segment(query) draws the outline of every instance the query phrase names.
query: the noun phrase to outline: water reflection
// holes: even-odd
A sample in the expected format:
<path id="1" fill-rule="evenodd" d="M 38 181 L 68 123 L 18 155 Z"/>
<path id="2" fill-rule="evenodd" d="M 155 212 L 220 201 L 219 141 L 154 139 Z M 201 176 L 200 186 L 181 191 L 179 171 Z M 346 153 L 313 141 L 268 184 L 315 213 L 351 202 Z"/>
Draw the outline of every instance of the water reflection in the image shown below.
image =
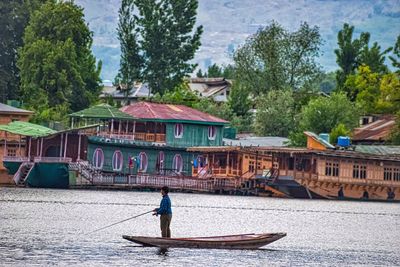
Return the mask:
<path id="1" fill-rule="evenodd" d="M 168 256 L 168 249 L 166 248 L 158 248 L 157 251 L 157 255 L 164 256 Z"/>

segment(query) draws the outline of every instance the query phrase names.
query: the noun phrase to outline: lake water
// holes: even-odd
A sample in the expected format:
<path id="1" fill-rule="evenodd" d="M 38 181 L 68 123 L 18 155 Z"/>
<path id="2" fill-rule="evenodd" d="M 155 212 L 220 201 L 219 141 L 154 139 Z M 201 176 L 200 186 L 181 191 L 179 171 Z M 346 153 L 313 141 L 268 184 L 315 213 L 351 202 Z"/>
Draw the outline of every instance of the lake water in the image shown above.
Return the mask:
<path id="1" fill-rule="evenodd" d="M 380 266 L 400 266 L 400 205 L 395 203 L 385 203 L 284 199 L 253 197 L 174 193 L 169 194 L 173 204 L 172 235 L 176 237 L 221 235 L 228 234 L 272 232 L 286 232 L 288 236 L 259 250 L 252 251 L 240 250 L 217 250 L 171 249 L 161 254 L 157 248 L 143 248 L 121 238 L 122 234 L 154 236 L 159 236 L 159 218 L 148 214 L 101 231 L 89 235 L 85 233 L 124 219 L 150 210 L 158 206 L 161 194 L 151 192 L 62 190 L 18 188 L 0 188 L 0 266 L 41 266 L 45 265 L 66 266 L 246 266 L 345 266 L 353 265 Z"/>

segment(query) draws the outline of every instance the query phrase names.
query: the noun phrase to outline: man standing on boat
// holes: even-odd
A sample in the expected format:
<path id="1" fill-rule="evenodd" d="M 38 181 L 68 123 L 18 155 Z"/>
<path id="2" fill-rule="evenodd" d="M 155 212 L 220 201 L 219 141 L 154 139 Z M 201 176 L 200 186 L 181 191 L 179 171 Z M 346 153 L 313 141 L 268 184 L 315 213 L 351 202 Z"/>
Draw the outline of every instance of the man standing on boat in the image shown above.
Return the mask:
<path id="1" fill-rule="evenodd" d="M 161 214 L 160 219 L 161 233 L 163 238 L 165 237 L 170 238 L 171 236 L 170 225 L 172 217 L 171 201 L 168 195 L 169 191 L 169 187 L 165 186 L 161 188 L 162 199 L 160 205 L 160 207 L 153 210 L 155 212 L 152 214 L 157 216 Z"/>

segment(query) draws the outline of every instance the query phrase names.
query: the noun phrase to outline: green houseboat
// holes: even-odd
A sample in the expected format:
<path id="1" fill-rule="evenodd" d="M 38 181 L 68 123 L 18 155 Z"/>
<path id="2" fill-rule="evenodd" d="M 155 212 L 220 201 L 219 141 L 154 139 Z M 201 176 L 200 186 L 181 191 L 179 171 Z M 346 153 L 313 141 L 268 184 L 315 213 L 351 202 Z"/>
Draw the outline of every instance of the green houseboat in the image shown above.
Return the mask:
<path id="1" fill-rule="evenodd" d="M 191 175 L 192 166 L 197 156 L 186 151 L 186 147 L 197 146 L 222 146 L 223 128 L 227 121 L 185 106 L 144 102 L 138 102 L 124 107 L 118 111 L 108 112 L 98 106 L 70 114 L 72 124 L 100 123 L 98 134 L 88 137 L 87 159 L 94 169 L 107 173 L 126 175 L 132 174 Z"/>

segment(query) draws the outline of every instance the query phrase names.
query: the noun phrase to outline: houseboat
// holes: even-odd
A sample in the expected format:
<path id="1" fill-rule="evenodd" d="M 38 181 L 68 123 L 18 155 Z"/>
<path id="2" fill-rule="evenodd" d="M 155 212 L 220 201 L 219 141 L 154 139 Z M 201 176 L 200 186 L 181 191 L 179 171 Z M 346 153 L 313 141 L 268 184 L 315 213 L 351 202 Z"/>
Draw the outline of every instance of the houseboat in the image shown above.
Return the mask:
<path id="1" fill-rule="evenodd" d="M 198 165 L 192 168 L 193 176 L 212 178 L 218 179 L 229 178 L 237 181 L 237 184 L 249 184 L 251 188 L 272 196 L 281 196 L 301 198 L 346 199 L 392 201 L 400 201 L 400 151 L 383 153 L 382 146 L 379 150 L 380 154 L 364 152 L 359 152 L 357 148 L 349 149 L 337 149 L 322 138 L 310 132 L 305 132 L 307 139 L 307 148 L 271 147 L 224 147 L 216 148 L 192 147 L 187 150 L 203 154 L 197 156 Z"/>
<path id="2" fill-rule="evenodd" d="M 196 146 L 222 146 L 223 128 L 228 122 L 197 110 L 181 105 L 164 104 L 145 102 L 137 102 L 123 107 L 119 111 L 105 112 L 96 111 L 99 106 L 80 111 L 76 113 L 70 114 L 71 122 L 79 125 L 83 122 L 100 123 L 100 130 L 96 135 L 88 136 L 88 160 L 90 165 L 99 172 L 106 173 L 116 176 L 125 177 L 132 175 L 190 176 L 191 174 L 193 159 L 193 153 L 186 151 L 187 147 Z"/>

